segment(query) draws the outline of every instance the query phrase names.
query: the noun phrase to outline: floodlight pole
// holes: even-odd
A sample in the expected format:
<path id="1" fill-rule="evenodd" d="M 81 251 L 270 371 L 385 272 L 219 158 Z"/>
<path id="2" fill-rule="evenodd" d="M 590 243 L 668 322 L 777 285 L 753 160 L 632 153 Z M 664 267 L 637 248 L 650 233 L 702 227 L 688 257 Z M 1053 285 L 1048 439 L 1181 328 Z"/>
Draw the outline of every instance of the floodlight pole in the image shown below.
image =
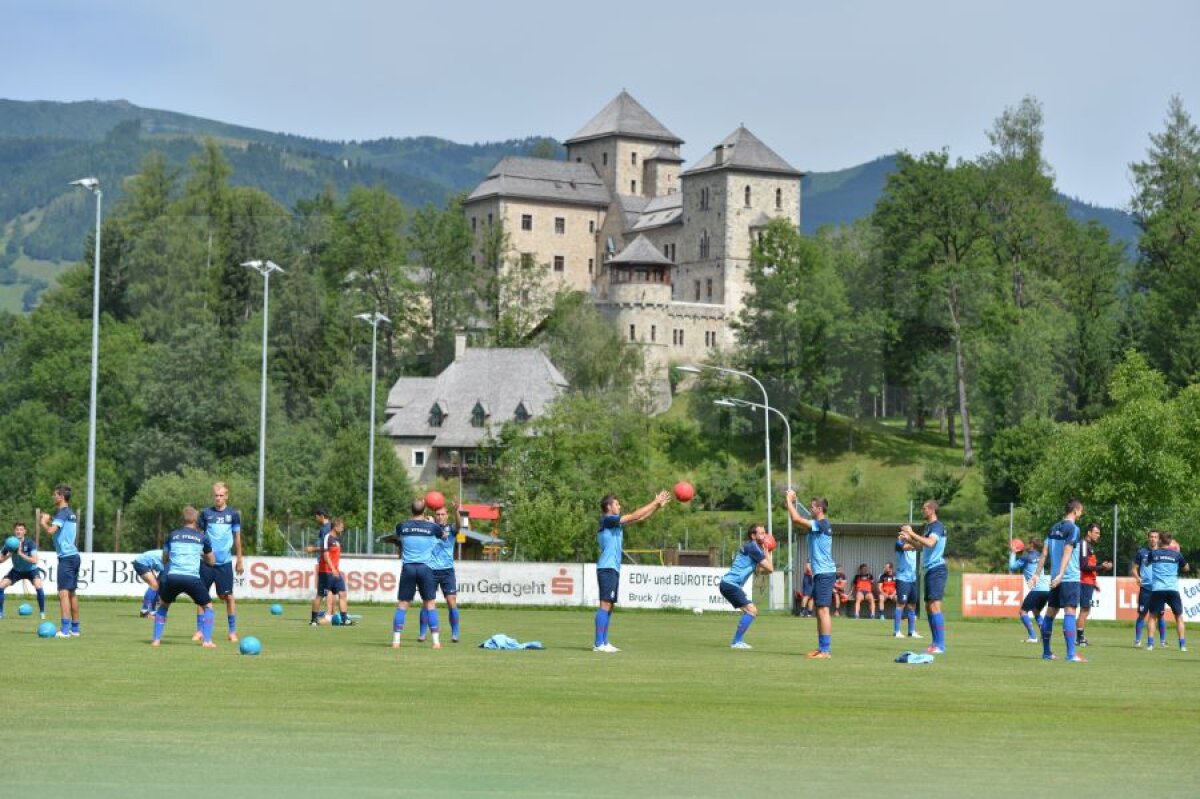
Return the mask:
<path id="1" fill-rule="evenodd" d="M 85 551 L 92 553 L 94 538 L 95 479 L 97 408 L 100 276 L 102 193 L 98 179 L 90 177 L 71 182 L 85 188 L 94 193 L 96 200 L 96 222 L 94 243 L 92 330 L 90 369 L 89 420 L 88 430 L 86 491 L 87 501 L 85 516 Z"/>
<path id="2" fill-rule="evenodd" d="M 268 330 L 269 308 L 269 279 L 272 272 L 284 273 L 283 269 L 270 260 L 253 260 L 240 264 L 257 272 L 263 277 L 264 285 L 262 340 L 262 357 L 260 405 L 259 458 L 256 519 L 256 552 L 261 553 L 263 545 L 263 529 L 265 509 L 265 455 L 266 433 L 267 381 Z"/>
<path id="3" fill-rule="evenodd" d="M 390 324 L 390 319 L 382 313 L 376 312 L 369 314 L 365 313 L 356 315 L 356 318 L 372 325 L 371 385 L 370 390 L 368 474 L 367 497 L 367 538 L 368 554 L 373 554 L 373 500 L 374 478 L 375 423 L 376 387 L 377 337 L 378 327 L 381 322 Z"/>

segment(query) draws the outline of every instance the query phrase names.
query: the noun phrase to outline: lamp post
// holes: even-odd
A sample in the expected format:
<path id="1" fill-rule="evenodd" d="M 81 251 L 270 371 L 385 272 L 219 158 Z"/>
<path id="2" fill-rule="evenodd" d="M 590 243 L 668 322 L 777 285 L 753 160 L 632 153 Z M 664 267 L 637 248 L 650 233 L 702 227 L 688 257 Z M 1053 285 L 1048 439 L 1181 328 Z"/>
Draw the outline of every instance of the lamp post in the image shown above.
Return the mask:
<path id="1" fill-rule="evenodd" d="M 369 442 L 367 496 L 367 538 L 368 554 L 373 553 L 373 499 L 374 477 L 375 411 L 377 392 L 376 384 L 377 340 L 378 327 L 381 322 L 390 324 L 390 319 L 381 312 L 359 314 L 354 317 L 372 325 L 372 335 L 371 376 L 369 423 Z"/>
<path id="2" fill-rule="evenodd" d="M 678 371 L 689 373 L 698 374 L 703 370 L 711 370 L 739 376 L 752 381 L 762 393 L 763 401 L 759 407 L 763 408 L 765 447 L 765 467 L 767 511 L 767 529 L 773 536 L 773 515 L 771 481 L 771 453 L 769 427 L 769 399 L 765 388 L 760 381 L 748 373 L 728 368 L 706 364 L 689 364 L 675 367 Z"/>
<path id="3" fill-rule="evenodd" d="M 95 493 L 95 467 L 98 361 L 100 282 L 100 257 L 101 235 L 102 193 L 98 179 L 93 176 L 73 181 L 69 184 L 80 186 L 92 192 L 96 199 L 96 225 L 94 243 L 92 331 L 90 373 L 89 420 L 87 454 L 87 504 L 85 518 L 85 551 L 93 552 Z"/>
<path id="4" fill-rule="evenodd" d="M 283 269 L 270 260 L 251 260 L 240 265 L 253 269 L 263 277 L 264 285 L 262 342 L 262 368 L 260 402 L 259 462 L 256 528 L 256 551 L 261 553 L 263 545 L 263 524 L 265 509 L 265 457 L 267 390 L 267 370 L 269 299 L 269 278 L 273 272 L 285 273 Z"/>
<path id="5" fill-rule="evenodd" d="M 787 485 L 790 490 L 792 486 L 792 460 L 791 443 L 792 437 L 790 423 L 785 414 L 776 408 L 736 398 L 725 397 L 714 401 L 716 405 L 727 407 L 766 408 L 767 411 L 775 413 L 784 423 L 787 436 Z M 790 512 L 787 517 L 788 545 L 788 554 L 789 560 L 787 572 L 787 578 L 789 602 L 794 601 L 794 534 L 793 522 Z"/>

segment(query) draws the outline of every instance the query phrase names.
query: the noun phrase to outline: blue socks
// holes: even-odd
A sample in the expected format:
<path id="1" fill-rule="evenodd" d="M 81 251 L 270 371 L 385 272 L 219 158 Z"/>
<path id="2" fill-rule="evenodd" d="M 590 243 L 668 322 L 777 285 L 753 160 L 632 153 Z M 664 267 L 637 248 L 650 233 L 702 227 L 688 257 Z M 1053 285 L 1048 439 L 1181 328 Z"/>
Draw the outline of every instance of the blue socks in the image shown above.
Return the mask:
<path id="1" fill-rule="evenodd" d="M 201 615 L 201 632 L 205 643 L 211 643 L 212 633 L 214 622 L 214 611 L 210 608 L 206 608 Z"/>
<path id="2" fill-rule="evenodd" d="M 1146 624 L 1144 617 L 1139 617 L 1135 623 L 1135 645 L 1141 644 L 1140 643 Z"/>
<path id="3" fill-rule="evenodd" d="M 153 637 L 155 641 L 160 640 L 166 623 L 169 607 L 165 605 L 158 607 L 154 617 L 154 630 Z"/>
<path id="4" fill-rule="evenodd" d="M 1029 614 L 1022 612 L 1020 618 L 1027 632 L 1027 638 L 1033 639 L 1037 638 L 1033 622 Z"/>
<path id="5" fill-rule="evenodd" d="M 1165 646 L 1167 641 L 1167 633 L 1166 626 L 1164 622 L 1165 618 L 1165 614 L 1163 615 L 1158 615 L 1157 624 L 1160 640 L 1160 645 Z"/>
<path id="6" fill-rule="evenodd" d="M 945 630 L 944 615 L 940 612 L 929 614 L 929 622 L 934 646 L 940 649 L 945 649 Z"/>
<path id="7" fill-rule="evenodd" d="M 1074 659 L 1076 652 L 1077 633 L 1076 618 L 1075 614 L 1065 614 L 1063 620 L 1063 626 L 1064 636 L 1066 643 L 1066 654 L 1068 661 Z"/>
<path id="8" fill-rule="evenodd" d="M 607 642 L 608 638 L 608 630 L 611 613 L 603 609 L 598 609 L 595 616 L 595 633 L 594 646 L 601 646 Z"/>
<path id="9" fill-rule="evenodd" d="M 429 626 L 428 613 L 423 607 L 419 613 L 419 639 L 424 639 L 427 634 Z"/>
<path id="10" fill-rule="evenodd" d="M 427 618 L 431 634 L 438 634 L 440 631 L 439 615 L 435 607 L 426 611 Z"/>
<path id="11" fill-rule="evenodd" d="M 905 613 L 907 620 L 907 632 L 910 637 L 915 632 L 916 616 L 916 612 L 914 608 L 910 608 L 905 611 Z"/>
<path id="12" fill-rule="evenodd" d="M 406 619 L 406 610 L 399 608 L 395 610 L 393 620 L 393 632 L 398 634 L 403 631 Z"/>
<path id="13" fill-rule="evenodd" d="M 459 621 L 460 619 L 459 610 L 456 606 L 448 609 L 449 620 L 451 626 L 452 638 L 457 639 L 459 635 Z"/>
<path id="14" fill-rule="evenodd" d="M 900 633 L 901 625 L 901 621 L 903 613 L 902 609 L 900 607 L 896 607 L 894 611 L 894 624 L 893 631 L 895 635 Z"/>
<path id="15" fill-rule="evenodd" d="M 157 603 L 157 591 L 148 587 L 143 596 L 142 611 L 147 612 L 154 610 L 155 606 Z"/>
<path id="16" fill-rule="evenodd" d="M 80 626 L 80 622 L 76 620 L 71 620 L 71 633 L 74 635 L 78 635 L 81 631 Z"/>
<path id="17" fill-rule="evenodd" d="M 41 587 L 36 590 L 36 595 L 39 608 L 39 613 L 44 614 L 45 612 L 45 592 Z"/>
<path id="18" fill-rule="evenodd" d="M 69 634 L 71 631 L 71 619 L 67 618 L 61 618 L 61 632 L 64 634 Z"/>
<path id="19" fill-rule="evenodd" d="M 735 634 L 731 643 L 735 644 L 741 642 L 746 632 L 754 621 L 756 617 L 748 613 L 743 613 L 739 621 Z"/>
<path id="20" fill-rule="evenodd" d="M 819 651 L 827 653 L 831 652 L 831 642 L 832 636 L 819 634 L 818 637 L 818 645 Z"/>
<path id="21" fill-rule="evenodd" d="M 4 608 L 5 593 L 3 589 L 0 589 L 0 614 L 3 614 Z"/>
<path id="22" fill-rule="evenodd" d="M 1041 634 L 1043 646 L 1043 657 L 1048 658 L 1052 656 L 1051 643 L 1051 638 L 1053 631 L 1054 619 L 1048 616 L 1042 618 L 1041 627 Z"/>

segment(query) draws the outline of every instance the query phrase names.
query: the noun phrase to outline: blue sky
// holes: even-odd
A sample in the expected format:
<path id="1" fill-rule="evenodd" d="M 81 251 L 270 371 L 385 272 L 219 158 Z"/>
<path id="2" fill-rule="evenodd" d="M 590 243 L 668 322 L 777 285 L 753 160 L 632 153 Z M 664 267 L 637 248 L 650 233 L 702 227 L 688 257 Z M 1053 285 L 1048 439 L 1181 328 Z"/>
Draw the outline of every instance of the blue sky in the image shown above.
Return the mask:
<path id="1" fill-rule="evenodd" d="M 1200 3 L 1181 0 L 980 3 L 961 0 L 802 2 L 603 2 L 393 2 L 285 0 L 209 0 L 199 3 L 146 0 L 6 0 L 0 36 L 0 97 L 28 100 L 118 99 L 270 130 L 343 140 L 432 134 L 467 143 L 543 134 L 565 139 L 624 87 L 687 143 L 683 155 L 694 161 L 742 122 L 798 168 L 817 172 L 843 168 L 901 149 L 917 152 L 948 147 L 954 156 L 973 157 L 988 148 L 984 132 L 1002 111 L 1031 93 L 1045 105 L 1046 157 L 1055 170 L 1060 190 L 1097 204 L 1123 207 L 1131 194 L 1128 163 L 1144 156 L 1150 133 L 1161 129 L 1169 96 L 1179 94 L 1194 117 L 1200 119 Z"/>

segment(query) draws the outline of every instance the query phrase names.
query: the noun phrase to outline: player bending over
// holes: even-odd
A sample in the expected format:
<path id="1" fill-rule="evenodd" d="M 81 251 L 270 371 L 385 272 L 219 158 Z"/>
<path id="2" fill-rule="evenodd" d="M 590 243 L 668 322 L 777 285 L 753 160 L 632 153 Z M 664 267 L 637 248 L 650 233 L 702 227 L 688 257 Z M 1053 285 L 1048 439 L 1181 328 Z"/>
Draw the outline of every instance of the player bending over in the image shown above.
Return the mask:
<path id="1" fill-rule="evenodd" d="M 742 612 L 734 635 L 730 645 L 732 649 L 752 649 L 751 645 L 742 639 L 757 616 L 757 608 L 746 594 L 743 587 L 755 572 L 770 574 L 774 570 L 766 530 L 763 525 L 756 523 L 749 526 L 747 533 L 747 540 L 734 556 L 730 570 L 722 578 L 719 584 L 720 593 L 738 610 Z"/>

